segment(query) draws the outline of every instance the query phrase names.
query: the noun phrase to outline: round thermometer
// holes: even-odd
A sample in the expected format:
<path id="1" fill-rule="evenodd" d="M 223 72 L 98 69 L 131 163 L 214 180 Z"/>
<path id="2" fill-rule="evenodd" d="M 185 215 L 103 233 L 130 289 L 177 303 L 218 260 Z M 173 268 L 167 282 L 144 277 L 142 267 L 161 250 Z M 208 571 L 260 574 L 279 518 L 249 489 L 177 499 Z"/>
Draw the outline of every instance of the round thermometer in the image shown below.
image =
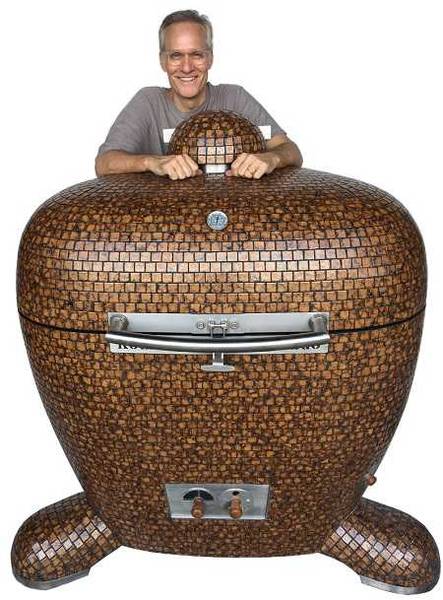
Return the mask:
<path id="1" fill-rule="evenodd" d="M 207 217 L 207 223 L 210 228 L 218 231 L 223 230 L 227 226 L 228 222 L 228 218 L 226 214 L 221 211 L 212 211 Z"/>

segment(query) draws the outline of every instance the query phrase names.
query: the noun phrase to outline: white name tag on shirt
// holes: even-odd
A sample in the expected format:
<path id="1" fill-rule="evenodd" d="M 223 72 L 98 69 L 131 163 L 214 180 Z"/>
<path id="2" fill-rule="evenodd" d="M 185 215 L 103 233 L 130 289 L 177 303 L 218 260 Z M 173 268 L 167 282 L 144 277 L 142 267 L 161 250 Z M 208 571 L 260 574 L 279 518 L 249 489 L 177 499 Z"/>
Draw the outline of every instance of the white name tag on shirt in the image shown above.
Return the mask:
<path id="1" fill-rule="evenodd" d="M 271 139 L 271 126 L 269 125 L 266 125 L 262 126 L 258 126 L 261 131 L 265 140 L 267 140 Z M 167 145 L 170 141 L 175 129 L 163 129 L 163 142 Z"/>

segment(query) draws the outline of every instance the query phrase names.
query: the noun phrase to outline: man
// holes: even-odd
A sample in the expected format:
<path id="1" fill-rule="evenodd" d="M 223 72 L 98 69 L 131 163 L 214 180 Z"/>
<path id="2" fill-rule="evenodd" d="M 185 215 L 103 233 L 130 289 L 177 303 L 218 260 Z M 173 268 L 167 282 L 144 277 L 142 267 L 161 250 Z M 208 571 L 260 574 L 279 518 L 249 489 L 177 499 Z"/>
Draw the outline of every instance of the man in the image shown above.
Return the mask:
<path id="1" fill-rule="evenodd" d="M 302 166 L 302 157 L 296 145 L 257 101 L 241 87 L 236 85 L 224 85 L 212 86 L 208 81 L 208 72 L 213 63 L 212 40 L 212 27 L 207 17 L 192 10 L 174 12 L 163 20 L 159 33 L 161 67 L 167 73 L 170 88 L 148 87 L 140 90 L 118 116 L 105 141 L 100 147 L 96 161 L 96 172 L 98 176 L 116 173 L 149 171 L 162 176 L 168 176 L 172 179 L 183 179 L 201 174 L 199 167 L 188 155 L 166 156 L 163 135 L 163 129 L 174 129 L 179 123 L 200 111 L 213 110 L 232 110 L 249 119 L 257 125 L 271 125 L 271 137 L 266 143 L 266 152 L 258 154 L 241 153 L 233 163 L 227 175 L 258 179 L 278 168 L 290 165 Z"/>

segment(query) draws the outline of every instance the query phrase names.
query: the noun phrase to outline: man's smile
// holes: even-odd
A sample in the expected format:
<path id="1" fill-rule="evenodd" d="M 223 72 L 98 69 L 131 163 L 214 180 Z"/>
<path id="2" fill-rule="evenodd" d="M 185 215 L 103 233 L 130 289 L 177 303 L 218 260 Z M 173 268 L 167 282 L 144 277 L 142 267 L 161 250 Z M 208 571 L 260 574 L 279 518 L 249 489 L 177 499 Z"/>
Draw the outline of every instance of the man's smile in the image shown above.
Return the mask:
<path id="1" fill-rule="evenodd" d="M 182 82 L 188 83 L 196 80 L 198 76 L 197 75 L 195 76 L 177 76 L 177 80 L 178 79 Z"/>

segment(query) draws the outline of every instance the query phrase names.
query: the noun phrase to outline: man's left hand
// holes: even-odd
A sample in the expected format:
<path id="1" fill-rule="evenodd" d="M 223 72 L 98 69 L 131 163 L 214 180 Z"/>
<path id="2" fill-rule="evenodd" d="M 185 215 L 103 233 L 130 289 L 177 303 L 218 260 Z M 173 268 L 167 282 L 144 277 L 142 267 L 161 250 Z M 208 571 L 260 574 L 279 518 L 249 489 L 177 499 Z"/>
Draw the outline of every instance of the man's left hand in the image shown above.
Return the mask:
<path id="1" fill-rule="evenodd" d="M 227 176 L 235 176 L 258 179 L 264 175 L 272 172 L 277 167 L 279 159 L 274 152 L 264 152 L 266 153 L 255 154 L 241 153 L 231 165 L 230 169 L 226 173 Z"/>

